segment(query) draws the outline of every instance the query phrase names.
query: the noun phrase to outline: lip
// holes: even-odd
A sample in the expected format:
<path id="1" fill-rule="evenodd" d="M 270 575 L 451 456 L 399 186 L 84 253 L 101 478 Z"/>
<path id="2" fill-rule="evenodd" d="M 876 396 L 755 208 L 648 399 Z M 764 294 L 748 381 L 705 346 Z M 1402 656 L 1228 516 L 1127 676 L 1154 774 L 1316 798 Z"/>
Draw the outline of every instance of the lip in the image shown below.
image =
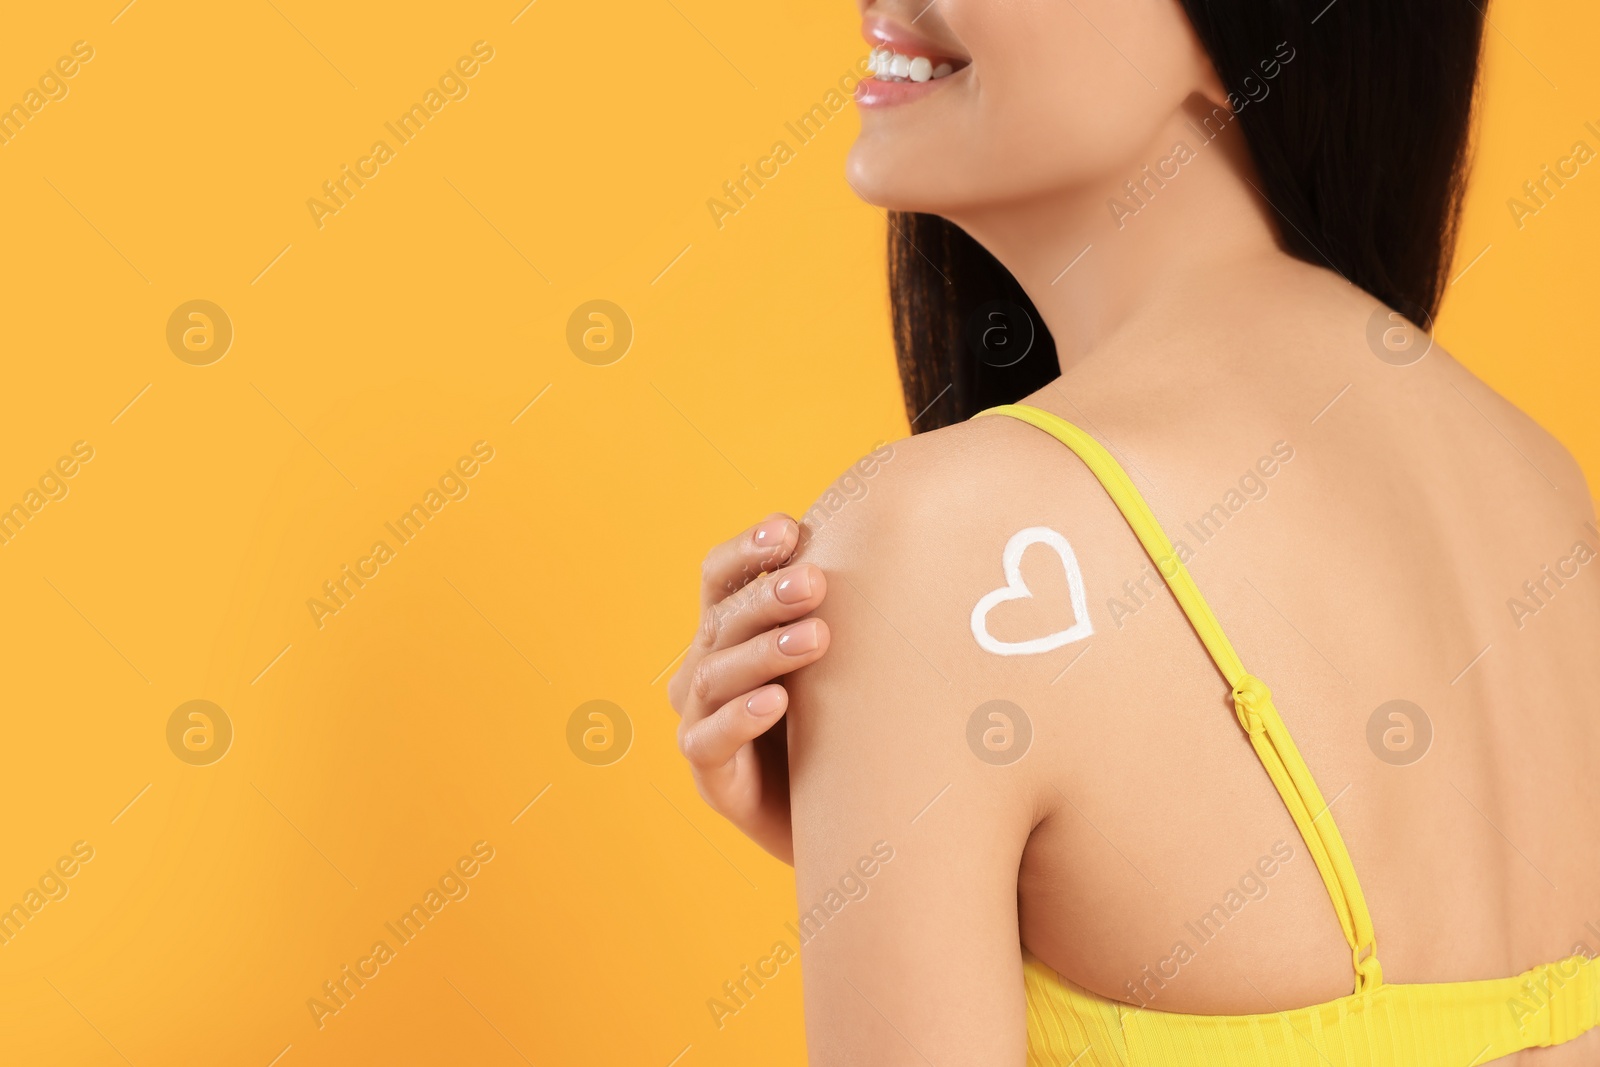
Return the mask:
<path id="1" fill-rule="evenodd" d="M 854 94 L 855 103 L 860 107 L 871 109 L 896 106 L 918 100 L 937 90 L 947 82 L 961 77 L 962 72 L 958 71 L 944 78 L 919 83 L 907 81 L 903 82 L 881 81 L 874 77 L 863 78 L 857 84 Z"/>
<path id="2" fill-rule="evenodd" d="M 864 108 L 880 108 L 900 105 L 923 98 L 946 82 L 959 77 L 970 64 L 970 58 L 882 15 L 869 15 L 862 22 L 862 36 L 871 45 L 890 49 L 901 54 L 926 57 L 936 65 L 942 62 L 950 63 L 956 70 L 946 77 L 922 82 L 895 82 L 869 77 L 859 80 L 854 94 L 857 105 Z"/>
<path id="3" fill-rule="evenodd" d="M 970 63 L 970 58 L 880 14 L 866 16 L 862 25 L 862 37 L 870 44 L 876 47 L 885 47 L 904 54 L 927 57 L 934 62 L 946 61 L 959 68 L 964 67 Z"/>

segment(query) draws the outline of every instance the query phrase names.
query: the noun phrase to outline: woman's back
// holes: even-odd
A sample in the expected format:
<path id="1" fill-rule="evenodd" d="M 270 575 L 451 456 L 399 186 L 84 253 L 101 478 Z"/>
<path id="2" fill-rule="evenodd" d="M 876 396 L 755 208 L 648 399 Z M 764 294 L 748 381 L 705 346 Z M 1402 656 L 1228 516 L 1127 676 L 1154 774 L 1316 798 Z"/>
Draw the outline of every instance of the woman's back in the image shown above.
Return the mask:
<path id="1" fill-rule="evenodd" d="M 983 419 L 901 443 L 870 489 L 818 531 L 807 553 L 837 579 L 827 608 L 835 650 L 797 679 L 791 733 L 801 916 L 857 852 L 881 838 L 896 851 L 865 902 L 840 916 L 855 934 L 820 934 L 809 943 L 808 994 L 819 1012 L 856 1016 L 860 1033 L 890 1023 L 889 1048 L 913 1033 L 960 1041 L 980 1016 L 1014 1028 L 1022 1002 L 1005 946 L 1008 892 L 1011 936 L 1077 987 L 1153 1011 L 1235 1015 L 1282 1011 L 1349 995 L 1352 956 L 1311 855 L 1235 717 L 1225 682 L 1124 519 L 1080 459 L 1046 434 L 1010 419 Z M 1369 904 L 1386 983 L 1499 979 L 1600 946 L 1600 794 L 1587 771 L 1599 755 L 1600 585 L 1589 573 L 1600 542 L 1582 475 L 1560 447 L 1438 349 L 1404 367 L 1368 345 L 1374 302 L 1324 272 L 1296 265 L 1265 279 L 1233 278 L 1116 341 L 1028 401 L 1078 425 L 1115 454 L 1153 510 L 1250 671 L 1265 681 L 1342 834 Z M 1041 527 L 1065 537 L 1071 562 L 1036 535 L 1019 568 L 1029 596 L 986 596 L 1007 584 L 1001 554 L 1017 533 Z M 1048 651 L 996 654 L 1070 627 L 1074 563 L 1093 633 Z M 1523 1053 L 1529 1063 L 1589 1063 L 1600 1048 L 1592 1034 L 1559 1048 Z M 1547 995 L 1534 990 L 1505 1014 L 1537 1010 Z M 825 976 L 850 974 L 853 991 Z"/>

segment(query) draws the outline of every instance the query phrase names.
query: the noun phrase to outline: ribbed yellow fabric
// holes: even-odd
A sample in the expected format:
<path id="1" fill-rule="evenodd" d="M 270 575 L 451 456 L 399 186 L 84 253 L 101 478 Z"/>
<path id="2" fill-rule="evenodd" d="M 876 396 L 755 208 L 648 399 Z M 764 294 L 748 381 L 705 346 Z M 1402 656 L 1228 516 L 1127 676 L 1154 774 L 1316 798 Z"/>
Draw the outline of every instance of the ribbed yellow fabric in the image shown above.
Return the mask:
<path id="1" fill-rule="evenodd" d="M 1182 1064 L 1400 1067 L 1474 1067 L 1525 1048 L 1563 1043 L 1600 1024 L 1600 960 L 1577 955 L 1508 978 L 1442 984 L 1385 984 L 1370 915 L 1345 844 L 1264 683 L 1248 673 L 1173 546 L 1123 468 L 1097 441 L 1059 416 L 1027 405 L 1004 405 L 979 414 L 1011 416 L 1047 432 L 1075 452 L 1100 481 L 1140 541 L 1230 687 L 1238 721 L 1292 817 L 1323 880 L 1352 955 L 1353 994 L 1321 1005 L 1247 1016 L 1202 1016 L 1156 1011 L 1105 998 L 1074 985 L 1030 955 L 1025 959 L 1029 1067 L 1175 1067 Z"/>
<path id="2" fill-rule="evenodd" d="M 1189 1015 L 1145 1009 L 1104 998 L 1070 983 L 1029 954 L 1024 971 L 1028 1027 L 1028 1067 L 1174 1067 L 1181 1065 L 1273 1065 L 1279 1067 L 1477 1067 L 1526 1048 L 1562 1044 L 1600 1023 L 1600 960 L 1578 955 L 1507 978 L 1439 984 L 1389 984 L 1312 1007 L 1242 1016 Z"/>

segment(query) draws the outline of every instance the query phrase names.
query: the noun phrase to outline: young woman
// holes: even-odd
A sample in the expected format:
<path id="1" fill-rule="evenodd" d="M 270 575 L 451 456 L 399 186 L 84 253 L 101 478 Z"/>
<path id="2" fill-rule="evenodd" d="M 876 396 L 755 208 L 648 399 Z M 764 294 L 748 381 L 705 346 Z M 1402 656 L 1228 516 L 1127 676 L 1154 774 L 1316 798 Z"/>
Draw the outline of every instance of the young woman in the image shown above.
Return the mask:
<path id="1" fill-rule="evenodd" d="M 1481 40 L 1480 7 L 1451 0 L 1290 0 L 1242 7 L 1194 0 L 863 0 L 874 73 L 856 92 L 863 120 L 848 179 L 863 198 L 891 210 L 890 278 L 900 367 L 915 436 L 873 460 L 869 487 L 808 533 L 776 515 L 707 558 L 702 635 L 671 685 L 685 751 L 708 801 L 796 871 L 811 1058 L 821 1064 L 1524 1064 L 1555 1067 L 1599 1061 L 1600 827 L 1600 656 L 1600 534 L 1581 470 L 1561 446 L 1434 344 L 1424 331 L 1447 286 Z"/>

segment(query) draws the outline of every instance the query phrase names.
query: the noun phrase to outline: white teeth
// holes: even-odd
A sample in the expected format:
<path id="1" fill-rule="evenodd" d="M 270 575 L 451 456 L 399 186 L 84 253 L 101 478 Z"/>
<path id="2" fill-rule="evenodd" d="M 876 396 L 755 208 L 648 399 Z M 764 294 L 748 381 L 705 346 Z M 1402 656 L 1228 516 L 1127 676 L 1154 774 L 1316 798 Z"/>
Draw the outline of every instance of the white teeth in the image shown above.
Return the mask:
<path id="1" fill-rule="evenodd" d="M 956 71 L 950 62 L 941 62 L 936 65 L 927 57 L 897 53 L 886 47 L 873 48 L 868 61 L 869 70 L 875 78 L 885 81 L 902 81 L 923 82 L 945 78 Z"/>

